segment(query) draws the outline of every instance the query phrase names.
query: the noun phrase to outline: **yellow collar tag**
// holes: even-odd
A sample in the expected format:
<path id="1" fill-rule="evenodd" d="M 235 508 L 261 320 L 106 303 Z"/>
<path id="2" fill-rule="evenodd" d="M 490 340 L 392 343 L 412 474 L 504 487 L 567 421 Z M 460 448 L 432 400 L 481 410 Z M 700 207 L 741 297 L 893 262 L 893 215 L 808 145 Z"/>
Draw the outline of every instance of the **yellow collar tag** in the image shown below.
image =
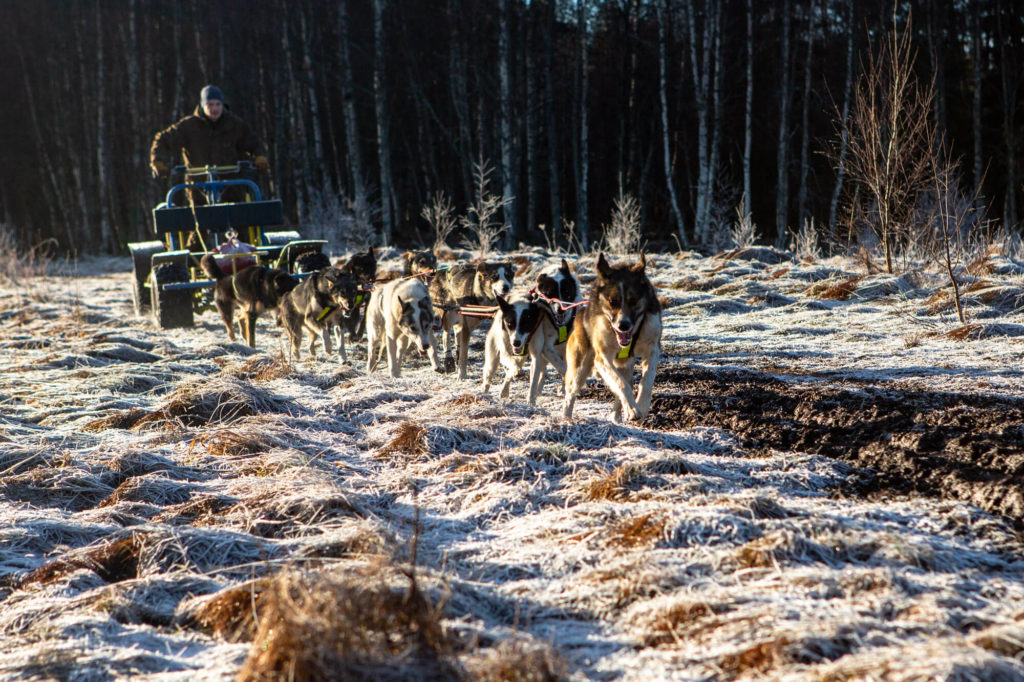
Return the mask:
<path id="1" fill-rule="evenodd" d="M 617 354 L 617 359 L 626 359 L 630 358 L 633 341 L 631 340 L 628 346 L 620 349 Z"/>
<path id="2" fill-rule="evenodd" d="M 363 301 L 363 295 L 361 294 L 357 294 L 355 301 L 355 305 L 360 305 Z"/>
<path id="3" fill-rule="evenodd" d="M 567 339 L 568 334 L 567 327 L 563 325 L 558 327 L 558 339 L 557 343 L 564 343 Z"/>

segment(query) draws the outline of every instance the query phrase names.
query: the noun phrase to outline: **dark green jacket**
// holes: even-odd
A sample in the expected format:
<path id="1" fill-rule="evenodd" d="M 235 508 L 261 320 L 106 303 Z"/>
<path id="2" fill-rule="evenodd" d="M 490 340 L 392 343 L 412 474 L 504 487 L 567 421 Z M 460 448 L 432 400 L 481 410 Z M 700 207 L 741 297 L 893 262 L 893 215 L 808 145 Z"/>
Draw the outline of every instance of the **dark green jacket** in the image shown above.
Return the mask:
<path id="1" fill-rule="evenodd" d="M 189 166 L 226 165 L 265 154 L 262 145 L 249 126 L 239 118 L 226 109 L 216 122 L 210 120 L 198 105 L 193 113 L 156 134 L 151 148 L 150 161 L 161 160 L 165 161 L 169 155 L 174 155 L 174 163 L 178 162 L 179 151 L 184 163 Z"/>

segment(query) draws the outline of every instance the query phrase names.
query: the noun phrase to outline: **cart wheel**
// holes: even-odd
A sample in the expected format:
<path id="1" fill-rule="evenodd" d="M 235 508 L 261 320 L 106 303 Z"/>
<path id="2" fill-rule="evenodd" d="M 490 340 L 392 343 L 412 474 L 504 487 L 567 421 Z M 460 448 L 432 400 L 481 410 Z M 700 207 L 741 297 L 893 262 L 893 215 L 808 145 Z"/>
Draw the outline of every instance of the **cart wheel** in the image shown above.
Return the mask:
<path id="1" fill-rule="evenodd" d="M 133 307 L 136 316 L 144 317 L 149 313 L 151 306 L 150 294 L 147 290 L 146 284 L 149 277 L 152 265 L 152 255 L 167 250 L 161 241 L 137 244 L 129 244 L 133 263 L 133 269 L 131 283 Z"/>
<path id="2" fill-rule="evenodd" d="M 162 290 L 161 285 L 169 283 L 182 282 L 189 282 L 188 268 L 180 264 L 162 264 L 153 268 L 153 283 L 150 290 L 151 296 L 151 303 L 155 324 L 162 329 L 193 327 L 193 295 L 191 289 Z"/>

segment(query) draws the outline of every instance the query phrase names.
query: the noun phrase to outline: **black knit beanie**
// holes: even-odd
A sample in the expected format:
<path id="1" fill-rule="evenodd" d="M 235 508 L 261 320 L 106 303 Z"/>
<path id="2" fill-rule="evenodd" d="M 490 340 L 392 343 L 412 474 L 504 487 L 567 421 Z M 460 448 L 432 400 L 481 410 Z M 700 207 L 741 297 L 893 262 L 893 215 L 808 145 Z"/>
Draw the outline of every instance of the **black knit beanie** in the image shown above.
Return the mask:
<path id="1" fill-rule="evenodd" d="M 201 104 L 204 105 L 209 101 L 216 100 L 224 103 L 224 98 L 220 89 L 213 85 L 206 85 L 201 92 Z"/>

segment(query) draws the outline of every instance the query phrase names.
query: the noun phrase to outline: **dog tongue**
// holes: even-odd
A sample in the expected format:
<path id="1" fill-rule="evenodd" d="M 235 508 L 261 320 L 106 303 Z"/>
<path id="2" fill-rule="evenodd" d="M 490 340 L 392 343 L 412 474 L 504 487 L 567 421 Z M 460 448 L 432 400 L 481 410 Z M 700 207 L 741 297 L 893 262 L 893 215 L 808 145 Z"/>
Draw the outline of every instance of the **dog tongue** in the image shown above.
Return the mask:
<path id="1" fill-rule="evenodd" d="M 633 331 L 622 332 L 618 330 L 615 330 L 616 335 L 618 344 L 623 348 L 627 347 L 630 343 L 633 335 Z"/>

